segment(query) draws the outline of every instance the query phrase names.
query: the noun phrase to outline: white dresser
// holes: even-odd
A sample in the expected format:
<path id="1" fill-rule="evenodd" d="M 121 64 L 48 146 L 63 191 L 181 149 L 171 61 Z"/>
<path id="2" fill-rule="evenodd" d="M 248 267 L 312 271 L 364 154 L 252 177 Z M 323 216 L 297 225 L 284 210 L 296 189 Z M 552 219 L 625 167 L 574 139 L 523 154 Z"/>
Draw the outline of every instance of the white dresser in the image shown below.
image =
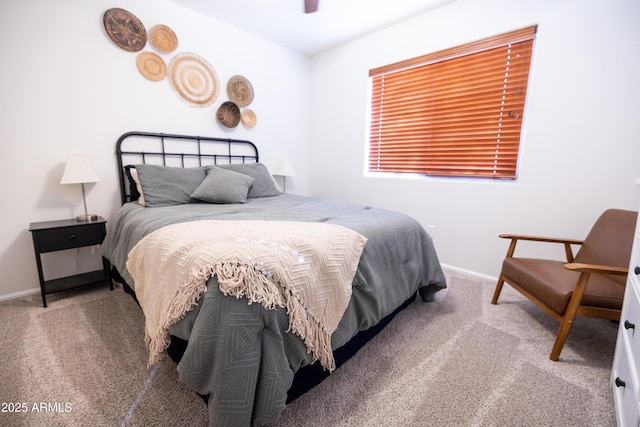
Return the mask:
<path id="1" fill-rule="evenodd" d="M 623 307 L 620 322 L 611 378 L 618 427 L 640 427 L 640 216 L 639 218 L 634 237 Z M 640 186 L 640 179 L 636 179 L 635 183 Z"/>

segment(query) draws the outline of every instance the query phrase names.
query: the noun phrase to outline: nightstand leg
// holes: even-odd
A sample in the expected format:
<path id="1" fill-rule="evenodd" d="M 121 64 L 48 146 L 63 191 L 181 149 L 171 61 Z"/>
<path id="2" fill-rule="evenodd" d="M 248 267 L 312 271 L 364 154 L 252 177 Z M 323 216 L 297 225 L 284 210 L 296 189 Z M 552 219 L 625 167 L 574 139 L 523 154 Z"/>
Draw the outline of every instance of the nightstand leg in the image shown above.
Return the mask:
<path id="1" fill-rule="evenodd" d="M 45 291 L 44 282 L 45 282 L 44 277 L 41 260 L 39 253 L 36 250 L 36 255 L 35 253 L 37 267 L 40 286 L 42 299 L 43 307 L 47 307 Z"/>
<path id="2" fill-rule="evenodd" d="M 112 277 L 111 276 L 111 265 L 109 261 L 109 260 L 104 257 L 102 257 L 103 267 L 103 269 L 108 280 L 109 280 L 110 286 L 110 290 L 114 290 L 115 289 Z"/>

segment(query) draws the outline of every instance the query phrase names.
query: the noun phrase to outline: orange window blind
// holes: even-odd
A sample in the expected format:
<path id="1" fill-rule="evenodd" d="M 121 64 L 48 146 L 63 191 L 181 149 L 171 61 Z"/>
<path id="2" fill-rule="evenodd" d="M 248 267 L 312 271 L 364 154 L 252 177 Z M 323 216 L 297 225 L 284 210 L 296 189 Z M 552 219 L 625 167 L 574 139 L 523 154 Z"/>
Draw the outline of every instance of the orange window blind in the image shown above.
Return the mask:
<path id="1" fill-rule="evenodd" d="M 437 176 L 455 176 L 512 179 L 516 177 L 518 156 L 530 65 L 536 26 L 520 30 L 371 70 L 369 74 L 372 82 L 371 116 L 369 139 L 369 171 L 422 174 Z"/>

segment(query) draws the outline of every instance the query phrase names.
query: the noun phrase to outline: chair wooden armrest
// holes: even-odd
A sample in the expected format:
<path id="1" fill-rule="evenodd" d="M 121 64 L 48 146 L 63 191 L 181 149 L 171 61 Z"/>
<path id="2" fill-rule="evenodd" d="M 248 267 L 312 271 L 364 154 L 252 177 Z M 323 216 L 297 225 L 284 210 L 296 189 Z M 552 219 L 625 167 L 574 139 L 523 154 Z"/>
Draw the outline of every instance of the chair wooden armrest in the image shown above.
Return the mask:
<path id="1" fill-rule="evenodd" d="M 580 245 L 583 244 L 583 240 L 563 238 L 550 237 L 538 236 L 520 235 L 514 234 L 500 234 L 499 237 L 502 238 L 506 238 L 514 240 L 523 240 L 534 241 L 555 243 L 570 244 Z"/>
<path id="2" fill-rule="evenodd" d="M 618 267 L 599 265 L 594 264 L 576 263 L 568 263 L 563 266 L 569 270 L 587 273 L 608 274 L 612 274 L 626 276 L 628 273 L 628 267 Z"/>
<path id="3" fill-rule="evenodd" d="M 585 242 L 583 240 L 563 238 L 536 236 L 512 234 L 499 234 L 500 238 L 512 239 L 506 256 L 507 258 L 512 257 L 515 251 L 516 243 L 520 240 L 542 242 L 564 244 L 566 258 L 568 263 L 573 262 L 574 258 L 571 245 L 581 245 Z"/>

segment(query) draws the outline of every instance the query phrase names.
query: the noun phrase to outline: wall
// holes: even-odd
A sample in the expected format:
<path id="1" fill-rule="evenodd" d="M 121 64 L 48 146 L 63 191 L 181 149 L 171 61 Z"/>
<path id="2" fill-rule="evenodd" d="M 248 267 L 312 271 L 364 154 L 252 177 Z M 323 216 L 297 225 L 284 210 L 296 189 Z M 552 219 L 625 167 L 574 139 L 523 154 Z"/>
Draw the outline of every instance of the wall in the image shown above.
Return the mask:
<path id="1" fill-rule="evenodd" d="M 5 202 L 1 212 L 0 247 L 0 300 L 39 290 L 29 222 L 71 218 L 83 211 L 80 187 L 59 185 L 67 153 L 86 152 L 102 182 L 88 186 L 87 202 L 90 211 L 109 219 L 120 205 L 114 152 L 116 139 L 125 131 L 136 130 L 243 138 L 256 142 L 261 150 L 261 160 L 268 166 L 285 157 L 297 166 L 297 177 L 287 183 L 287 191 L 304 194 L 309 190 L 307 177 L 309 122 L 308 108 L 309 86 L 309 59 L 165 0 L 105 1 L 66 0 L 62 3 L 43 0 L 3 0 L 0 4 L 0 55 L 3 59 L 0 69 L 0 103 L 3 113 L 0 117 L 0 197 Z M 207 108 L 191 108 L 173 90 L 167 81 L 151 82 L 140 75 L 135 64 L 136 54 L 117 48 L 106 35 L 102 22 L 103 11 L 113 7 L 121 7 L 135 14 L 148 29 L 160 23 L 170 26 L 179 38 L 178 52 L 194 52 L 206 59 L 217 71 L 222 90 L 215 104 Z M 226 81 L 234 74 L 245 75 L 254 85 L 255 98 L 251 106 L 258 116 L 258 123 L 254 129 L 239 127 L 231 131 L 216 123 L 216 108 L 226 99 Z M 46 254 L 45 269 L 48 279 L 72 273 L 92 270 L 98 266 L 97 249 L 86 248 L 65 253 Z M 167 63 L 172 57 L 164 54 Z M 144 49 L 154 51 L 148 44 Z"/>
<path id="2" fill-rule="evenodd" d="M 509 243 L 497 237 L 499 233 L 514 232 L 583 238 L 599 213 L 609 207 L 637 210 L 640 191 L 632 182 L 639 175 L 640 91 L 640 3 L 634 0 L 524 0 L 516 2 L 504 0 L 459 0 L 428 13 L 319 55 L 312 58 L 312 83 L 311 196 L 338 198 L 401 211 L 412 215 L 425 225 L 436 225 L 434 235 L 441 262 L 496 278 Z M 364 177 L 369 69 L 524 27 L 538 25 L 517 182 L 493 182 L 462 179 L 404 179 Z M 540 246 L 521 244 L 519 254 L 536 256 L 545 254 Z M 545 247 L 554 256 L 562 256 L 562 250 Z"/>

